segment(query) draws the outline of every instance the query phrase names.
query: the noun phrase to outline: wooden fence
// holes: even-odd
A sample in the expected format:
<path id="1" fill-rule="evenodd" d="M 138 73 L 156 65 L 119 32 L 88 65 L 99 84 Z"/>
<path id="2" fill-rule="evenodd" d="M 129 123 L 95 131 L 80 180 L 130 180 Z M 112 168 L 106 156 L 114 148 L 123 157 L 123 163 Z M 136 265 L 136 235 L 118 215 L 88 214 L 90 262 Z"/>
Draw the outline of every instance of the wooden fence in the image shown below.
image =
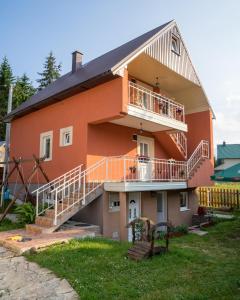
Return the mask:
<path id="1" fill-rule="evenodd" d="M 200 187 L 198 189 L 199 205 L 201 206 L 215 208 L 240 208 L 240 189 L 221 188 L 213 187 Z"/>

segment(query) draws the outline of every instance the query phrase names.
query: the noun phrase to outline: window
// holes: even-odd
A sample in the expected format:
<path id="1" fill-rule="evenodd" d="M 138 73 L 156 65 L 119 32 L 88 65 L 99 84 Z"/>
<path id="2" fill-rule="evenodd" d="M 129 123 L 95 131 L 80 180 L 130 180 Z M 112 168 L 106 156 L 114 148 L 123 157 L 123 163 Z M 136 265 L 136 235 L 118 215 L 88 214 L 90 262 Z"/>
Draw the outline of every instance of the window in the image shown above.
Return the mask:
<path id="1" fill-rule="evenodd" d="M 117 192 L 110 192 L 109 195 L 109 210 L 113 212 L 118 211 L 120 210 L 120 206 L 119 193 Z"/>
<path id="2" fill-rule="evenodd" d="M 71 126 L 69 127 L 68 127 L 60 129 L 60 146 L 62 147 L 72 145 L 73 127 Z"/>
<path id="3" fill-rule="evenodd" d="M 149 155 L 149 147 L 147 146 L 150 146 L 146 143 L 142 142 L 140 142 L 140 156 L 144 156 L 148 157 Z"/>
<path id="4" fill-rule="evenodd" d="M 40 157 L 45 157 L 45 161 L 48 161 L 52 159 L 52 148 L 53 132 L 51 131 L 43 133 L 40 134 Z"/>
<path id="5" fill-rule="evenodd" d="M 179 193 L 180 197 L 180 211 L 183 211 L 188 210 L 188 192 L 181 192 Z"/>
<path id="6" fill-rule="evenodd" d="M 171 50 L 175 53 L 179 55 L 180 55 L 180 40 L 177 36 L 173 35 L 172 36 L 172 41 Z"/>

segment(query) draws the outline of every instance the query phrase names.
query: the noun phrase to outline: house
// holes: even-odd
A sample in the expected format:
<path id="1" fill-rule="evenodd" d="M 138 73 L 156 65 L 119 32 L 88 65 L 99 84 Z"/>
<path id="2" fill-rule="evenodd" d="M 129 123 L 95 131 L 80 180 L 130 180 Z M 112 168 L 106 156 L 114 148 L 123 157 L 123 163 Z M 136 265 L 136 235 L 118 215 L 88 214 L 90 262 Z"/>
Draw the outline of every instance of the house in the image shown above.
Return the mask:
<path id="1" fill-rule="evenodd" d="M 83 54 L 77 51 L 72 53 L 72 70 L 32 97 L 4 118 L 6 122 L 11 122 L 11 155 L 25 157 L 30 157 L 33 153 L 45 158 L 44 169 L 53 182 L 37 187 L 37 182 L 32 182 L 37 201 L 37 216 L 35 225 L 28 226 L 29 231 L 41 232 L 45 229 L 54 230 L 61 224 L 72 217 L 83 222 L 99 225 L 104 236 L 125 240 L 131 237 L 131 233 L 126 227 L 127 223 L 139 216 L 149 217 L 153 222 L 169 220 L 176 226 L 183 223 L 191 224 L 192 215 L 196 212 L 198 203 L 195 191 L 196 187 L 211 184 L 210 177 L 213 173 L 212 109 L 191 60 L 185 44 L 175 21 L 170 21 L 87 63 L 83 64 Z"/>
<path id="2" fill-rule="evenodd" d="M 217 165 L 214 170 L 214 176 L 210 177 L 215 181 L 224 181 L 222 182 L 228 181 L 233 182 L 240 181 L 240 144 L 227 144 L 226 142 L 222 142 L 224 143 L 222 144 L 217 145 Z"/>

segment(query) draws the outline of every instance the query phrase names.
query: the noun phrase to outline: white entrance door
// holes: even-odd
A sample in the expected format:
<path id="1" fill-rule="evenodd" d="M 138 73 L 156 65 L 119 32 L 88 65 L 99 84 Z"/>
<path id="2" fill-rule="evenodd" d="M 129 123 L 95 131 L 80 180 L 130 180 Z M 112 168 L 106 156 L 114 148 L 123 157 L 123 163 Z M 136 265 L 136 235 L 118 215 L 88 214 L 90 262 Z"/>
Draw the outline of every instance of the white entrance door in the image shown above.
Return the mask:
<path id="1" fill-rule="evenodd" d="M 140 216 L 140 192 L 130 192 L 128 195 L 128 219 L 129 223 L 137 218 L 141 217 Z M 128 233 L 128 240 L 131 241 L 132 241 L 132 230 L 133 229 L 129 228 Z"/>
<path id="2" fill-rule="evenodd" d="M 138 174 L 139 180 L 140 180 L 144 181 L 151 180 L 152 170 L 152 164 L 150 158 L 154 156 L 154 141 L 153 139 L 141 136 L 138 136 L 138 154 L 139 158 L 138 165 Z"/>
<path id="3" fill-rule="evenodd" d="M 166 192 L 157 192 L 157 223 L 162 222 L 166 222 L 167 220 L 167 197 Z"/>

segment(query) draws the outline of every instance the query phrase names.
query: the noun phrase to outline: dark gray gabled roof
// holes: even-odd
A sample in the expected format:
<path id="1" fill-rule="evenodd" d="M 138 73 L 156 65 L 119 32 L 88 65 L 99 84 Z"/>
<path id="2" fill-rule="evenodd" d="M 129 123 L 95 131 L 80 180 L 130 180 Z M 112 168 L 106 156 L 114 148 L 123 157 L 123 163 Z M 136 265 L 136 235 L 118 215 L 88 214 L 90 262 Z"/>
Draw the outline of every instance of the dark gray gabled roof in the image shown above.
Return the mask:
<path id="1" fill-rule="evenodd" d="M 74 73 L 70 72 L 64 75 L 45 88 L 34 95 L 6 116 L 4 120 L 7 122 L 13 119 L 50 104 L 61 100 L 67 97 L 85 90 L 105 81 L 112 79 L 114 76 L 112 69 L 123 60 L 139 48 L 158 33 L 169 24 L 173 21 L 170 21 L 126 43 L 83 65 L 79 70 Z"/>

